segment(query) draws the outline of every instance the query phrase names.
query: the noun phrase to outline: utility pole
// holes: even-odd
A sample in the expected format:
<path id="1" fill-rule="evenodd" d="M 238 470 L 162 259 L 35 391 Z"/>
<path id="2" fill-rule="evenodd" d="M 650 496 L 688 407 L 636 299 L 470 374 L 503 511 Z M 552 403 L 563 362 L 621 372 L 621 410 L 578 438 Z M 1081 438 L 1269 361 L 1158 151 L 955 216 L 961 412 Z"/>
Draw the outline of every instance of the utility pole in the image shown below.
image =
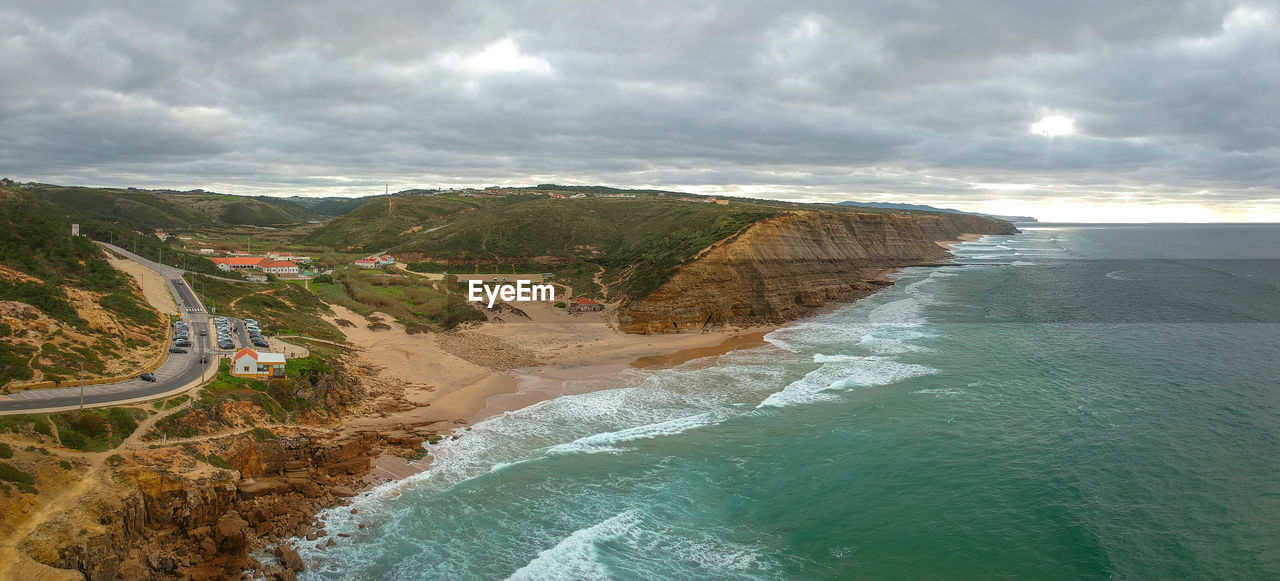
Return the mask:
<path id="1" fill-rule="evenodd" d="M 79 377 L 80 381 L 80 411 L 82 414 L 84 407 L 84 400 L 83 365 L 83 361 L 79 362 L 80 373 Z"/>

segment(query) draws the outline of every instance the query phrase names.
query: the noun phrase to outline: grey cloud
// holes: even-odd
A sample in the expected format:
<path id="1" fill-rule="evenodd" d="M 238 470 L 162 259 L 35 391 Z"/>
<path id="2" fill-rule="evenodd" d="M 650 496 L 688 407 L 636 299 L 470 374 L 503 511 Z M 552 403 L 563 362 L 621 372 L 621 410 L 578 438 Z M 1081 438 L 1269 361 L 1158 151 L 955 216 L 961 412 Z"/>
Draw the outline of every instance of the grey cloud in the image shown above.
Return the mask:
<path id="1" fill-rule="evenodd" d="M 0 9 L 6 27 L 0 38 L 0 120 L 8 138 L 0 144 L 0 174 L 22 179 L 115 185 L 202 187 L 238 193 L 369 194 L 388 181 L 400 187 L 552 181 L 664 187 L 694 186 L 806 199 L 840 199 L 895 195 L 953 201 L 1074 196 L 1078 200 L 1107 200 L 1117 191 L 1135 198 L 1233 202 L 1279 198 L 1280 10 L 1276 3 L 1188 2 L 1034 2 L 985 0 L 972 3 L 725 2 L 505 3 L 479 2 L 193 2 L 176 11 L 141 2 L 15 2 Z M 1029 134 L 1029 125 L 1047 113 L 1075 117 L 1080 134 L 1049 139 Z M 474 58 L 506 40 L 521 54 L 513 66 L 493 68 Z M 1030 184 L 1018 191 L 983 189 L 985 182 Z"/>

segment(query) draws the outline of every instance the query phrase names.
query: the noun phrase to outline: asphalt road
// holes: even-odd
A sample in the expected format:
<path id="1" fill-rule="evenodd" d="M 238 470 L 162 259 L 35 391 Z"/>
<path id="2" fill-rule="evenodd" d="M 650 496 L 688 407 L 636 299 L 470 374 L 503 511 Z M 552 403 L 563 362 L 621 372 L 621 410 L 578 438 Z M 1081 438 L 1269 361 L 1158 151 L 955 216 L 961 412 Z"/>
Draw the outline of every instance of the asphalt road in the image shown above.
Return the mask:
<path id="1" fill-rule="evenodd" d="M 82 400 L 85 406 L 101 407 L 106 404 L 156 396 L 188 386 L 200 380 L 204 374 L 211 376 L 216 372 L 217 356 L 224 353 L 212 348 L 210 341 L 212 332 L 208 315 L 195 295 L 182 279 L 183 270 L 158 264 L 116 246 L 98 242 L 102 245 L 161 274 L 165 279 L 170 291 L 177 300 L 183 319 L 189 324 L 191 344 L 187 354 L 169 354 L 160 368 L 153 372 L 158 381 L 150 382 L 136 378 L 121 382 L 80 387 L 70 387 L 23 391 L 7 396 L 0 396 L 0 415 L 19 413 L 34 413 L 51 408 L 78 406 Z M 207 363 L 200 364 L 201 355 L 207 356 Z M 205 336 L 200 336 L 200 329 L 208 330 Z M 243 323 L 235 321 L 243 328 Z"/>

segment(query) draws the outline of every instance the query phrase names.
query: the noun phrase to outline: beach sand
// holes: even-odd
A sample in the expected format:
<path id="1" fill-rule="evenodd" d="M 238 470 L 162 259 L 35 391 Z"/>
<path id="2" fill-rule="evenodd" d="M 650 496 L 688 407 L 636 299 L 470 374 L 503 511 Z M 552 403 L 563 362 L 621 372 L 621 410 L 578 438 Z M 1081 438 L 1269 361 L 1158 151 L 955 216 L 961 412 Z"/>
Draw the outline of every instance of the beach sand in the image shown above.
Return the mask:
<path id="1" fill-rule="evenodd" d="M 374 372 L 366 379 L 377 403 L 360 416 L 342 422 L 343 431 L 417 434 L 438 433 L 559 396 L 621 386 L 641 368 L 669 367 L 699 358 L 764 344 L 763 336 L 776 326 L 648 336 L 621 333 L 608 324 L 612 311 L 572 314 L 544 303 L 524 303 L 517 312 L 505 307 L 489 312 L 490 322 L 458 331 L 408 334 L 393 318 L 376 312 L 367 317 L 340 306 L 332 306 L 334 313 L 327 318 L 341 329 L 361 363 Z M 372 484 L 425 469 L 430 460 L 408 461 L 391 456 L 374 458 L 376 469 L 367 481 Z"/>

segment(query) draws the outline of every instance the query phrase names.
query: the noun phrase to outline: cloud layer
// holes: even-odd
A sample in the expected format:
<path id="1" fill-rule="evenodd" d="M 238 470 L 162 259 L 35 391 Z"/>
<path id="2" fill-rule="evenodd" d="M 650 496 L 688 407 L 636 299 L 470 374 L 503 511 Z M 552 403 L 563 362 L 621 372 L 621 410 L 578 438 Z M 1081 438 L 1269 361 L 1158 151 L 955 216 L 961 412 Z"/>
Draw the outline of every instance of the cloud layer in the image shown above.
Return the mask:
<path id="1" fill-rule="evenodd" d="M 218 189 L 232 193 L 377 194 L 388 181 L 394 188 L 552 182 L 648 186 L 812 200 L 873 199 L 911 200 L 987 209 L 1191 206 L 1244 217 L 1280 216 L 1280 11 L 1275 4 L 982 0 L 967 3 L 731 2 L 490 3 L 486 2 L 190 2 L 177 12 L 146 2 L 11 2 L 0 8 L 0 127 L 0 175 L 62 183 Z M 1030 129 L 1050 115 L 1074 120 L 1074 134 L 1049 137 Z"/>

